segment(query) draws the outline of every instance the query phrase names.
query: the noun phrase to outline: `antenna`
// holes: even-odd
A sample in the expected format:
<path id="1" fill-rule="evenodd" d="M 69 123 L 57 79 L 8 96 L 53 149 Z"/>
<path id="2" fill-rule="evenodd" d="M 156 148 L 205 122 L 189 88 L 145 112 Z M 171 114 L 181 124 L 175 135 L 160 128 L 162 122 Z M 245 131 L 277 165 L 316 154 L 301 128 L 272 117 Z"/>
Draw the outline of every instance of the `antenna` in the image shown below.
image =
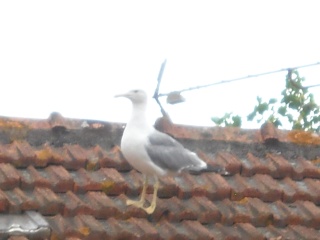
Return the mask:
<path id="1" fill-rule="evenodd" d="M 161 65 L 157 80 L 157 86 L 154 93 L 153 98 L 155 99 L 159 106 L 162 114 L 163 116 L 168 118 L 170 119 L 169 115 L 167 113 L 162 106 L 160 101 L 159 100 L 159 90 L 161 81 L 166 64 L 167 60 L 165 59 Z"/>

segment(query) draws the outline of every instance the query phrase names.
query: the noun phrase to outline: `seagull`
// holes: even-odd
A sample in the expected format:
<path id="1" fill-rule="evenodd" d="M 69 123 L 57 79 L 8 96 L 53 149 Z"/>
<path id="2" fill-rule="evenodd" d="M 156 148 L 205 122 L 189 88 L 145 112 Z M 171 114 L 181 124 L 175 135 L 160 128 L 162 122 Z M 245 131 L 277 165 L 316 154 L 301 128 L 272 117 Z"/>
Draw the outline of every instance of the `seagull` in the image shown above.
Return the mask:
<path id="1" fill-rule="evenodd" d="M 223 170 L 222 168 L 212 167 L 199 158 L 195 153 L 187 149 L 172 137 L 155 129 L 152 125 L 147 122 L 146 111 L 147 113 L 147 95 L 145 91 L 141 90 L 132 90 L 126 93 L 117 95 L 114 97 L 125 97 L 132 101 L 132 112 L 131 117 L 126 126 L 121 141 L 121 150 L 125 158 L 131 166 L 143 174 L 143 188 L 141 193 L 140 200 L 136 201 L 129 199 L 126 202 L 127 206 L 132 205 L 142 209 L 149 214 L 153 213 L 156 207 L 157 192 L 159 187 L 159 179 L 157 178 L 167 175 L 178 174 L 184 171 L 200 172 L 203 171 L 213 171 L 228 175 L 228 172 Z M 153 188 L 154 188 L 151 205 L 144 208 L 146 191 L 148 184 L 148 180 L 150 177 L 154 177 L 155 181 Z"/>

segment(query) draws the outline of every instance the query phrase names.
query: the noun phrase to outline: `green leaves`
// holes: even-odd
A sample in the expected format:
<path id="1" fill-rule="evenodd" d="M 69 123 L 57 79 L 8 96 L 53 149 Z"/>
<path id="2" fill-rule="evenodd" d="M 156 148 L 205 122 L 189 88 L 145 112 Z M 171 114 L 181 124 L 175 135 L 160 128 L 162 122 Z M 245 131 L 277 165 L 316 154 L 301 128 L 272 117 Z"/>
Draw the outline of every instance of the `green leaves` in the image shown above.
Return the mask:
<path id="1" fill-rule="evenodd" d="M 239 127 L 241 126 L 242 122 L 242 120 L 240 116 L 238 115 L 234 116 L 232 116 L 232 122 L 233 120 L 232 126 Z"/>
<path id="2" fill-rule="evenodd" d="M 267 109 L 268 111 L 269 105 L 266 103 L 262 103 L 258 105 L 257 106 L 256 110 L 259 114 L 263 114 Z"/>
<path id="3" fill-rule="evenodd" d="M 291 124 L 291 129 L 297 129 L 315 131 L 320 131 L 320 110 L 319 105 L 315 103 L 314 96 L 308 92 L 308 88 L 303 87 L 304 78 L 300 77 L 298 71 L 294 69 L 289 69 L 286 78 L 286 88 L 281 93 L 282 98 L 279 104 L 276 98 L 272 98 L 267 101 L 263 101 L 261 97 L 257 96 L 257 103 L 254 107 L 253 112 L 247 115 L 247 121 L 253 121 L 255 120 L 259 123 L 263 121 L 270 121 L 276 126 L 283 126 L 283 122 Z M 220 126 L 241 126 L 242 121 L 240 115 L 234 115 L 231 113 L 227 113 L 221 118 L 212 118 L 213 122 Z"/>
<path id="4" fill-rule="evenodd" d="M 272 98 L 267 102 L 263 102 L 261 97 L 258 96 L 257 99 L 257 104 L 254 108 L 253 112 L 248 115 L 247 118 L 248 121 L 253 121 L 255 118 L 259 124 L 262 121 L 267 121 L 271 122 L 277 126 L 278 126 L 282 125 L 279 119 L 275 115 L 275 105 L 277 102 L 277 100 L 273 98 Z M 267 116 L 265 115 L 269 113 L 269 115 Z"/>
<path id="5" fill-rule="evenodd" d="M 233 115 L 233 113 L 227 113 L 222 117 L 223 118 L 213 117 L 211 119 L 216 125 L 221 126 L 227 126 L 240 127 L 242 123 L 242 120 L 240 116 L 238 115 Z"/>
<path id="6" fill-rule="evenodd" d="M 287 108 L 285 106 L 281 106 L 278 108 L 278 112 L 281 116 L 285 116 L 287 112 Z"/>

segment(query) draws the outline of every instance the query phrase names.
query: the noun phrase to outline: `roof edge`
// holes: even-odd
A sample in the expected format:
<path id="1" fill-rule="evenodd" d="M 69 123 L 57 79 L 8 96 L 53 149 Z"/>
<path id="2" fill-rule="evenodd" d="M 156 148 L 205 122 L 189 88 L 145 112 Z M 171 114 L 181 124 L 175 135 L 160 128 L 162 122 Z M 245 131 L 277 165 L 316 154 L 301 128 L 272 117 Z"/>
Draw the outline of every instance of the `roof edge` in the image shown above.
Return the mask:
<path id="1" fill-rule="evenodd" d="M 155 121 L 155 127 L 159 130 L 179 139 L 206 140 L 210 140 L 247 143 L 259 143 L 270 144 L 278 142 L 292 143 L 302 145 L 320 145 L 320 135 L 316 133 L 299 130 L 285 130 L 277 129 L 271 122 L 263 123 L 260 129 L 246 129 L 237 127 L 195 126 L 179 124 L 175 124 L 169 119 L 165 117 L 161 117 Z M 123 129 L 125 123 L 110 122 L 97 120 L 66 118 L 59 113 L 53 111 L 47 119 L 37 119 L 13 117 L 8 117 L 0 116 L 0 129 L 49 129 L 53 129 L 74 130 L 87 128 L 92 129 L 99 129 L 103 128 L 116 129 Z"/>
<path id="2" fill-rule="evenodd" d="M 264 143 L 266 144 L 279 142 L 292 143 L 302 145 L 320 145 L 320 136 L 316 133 L 299 130 L 284 130 L 278 129 L 270 122 L 263 123 L 260 129 L 245 129 L 237 127 L 207 127 L 191 126 L 179 124 L 175 124 L 168 118 L 163 117 L 156 120 L 155 125 L 157 129 L 166 133 L 176 138 L 184 139 L 207 140 L 212 140 L 233 142 L 252 143 Z"/>

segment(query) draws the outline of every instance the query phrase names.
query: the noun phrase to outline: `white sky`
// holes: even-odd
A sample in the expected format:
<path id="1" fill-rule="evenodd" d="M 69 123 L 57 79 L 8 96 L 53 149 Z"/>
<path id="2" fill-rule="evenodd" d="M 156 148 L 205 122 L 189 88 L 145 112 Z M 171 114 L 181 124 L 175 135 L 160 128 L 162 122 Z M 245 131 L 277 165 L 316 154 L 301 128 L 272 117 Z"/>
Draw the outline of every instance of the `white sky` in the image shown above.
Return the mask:
<path id="1" fill-rule="evenodd" d="M 167 57 L 167 64 L 162 80 L 160 92 L 167 92 L 253 74 L 312 63 L 320 61 L 320 39 L 319 28 L 320 18 L 318 1 L 231 1 L 59 1 L 45 1 L 0 1 L 0 115 L 33 118 L 47 118 L 51 112 L 57 111 L 66 117 L 126 122 L 131 107 L 127 100 L 113 99 L 114 95 L 135 88 L 144 88 L 152 95 L 156 86 L 156 81 L 161 62 Z M 226 112 L 232 112 L 246 116 L 254 107 L 257 94 L 266 98 L 279 97 L 284 85 L 286 72 L 208 88 L 183 94 L 188 100 L 184 103 L 171 106 L 164 103 L 164 107 L 175 122 L 180 123 L 202 125 L 214 125 L 209 118 L 213 116 L 221 116 Z M 300 70 L 301 75 L 306 77 L 305 85 L 320 83 L 320 65 Z M 152 118 L 160 115 L 158 108 L 153 102 L 152 107 Z M 313 88 L 317 102 L 320 102 L 320 88 Z"/>

